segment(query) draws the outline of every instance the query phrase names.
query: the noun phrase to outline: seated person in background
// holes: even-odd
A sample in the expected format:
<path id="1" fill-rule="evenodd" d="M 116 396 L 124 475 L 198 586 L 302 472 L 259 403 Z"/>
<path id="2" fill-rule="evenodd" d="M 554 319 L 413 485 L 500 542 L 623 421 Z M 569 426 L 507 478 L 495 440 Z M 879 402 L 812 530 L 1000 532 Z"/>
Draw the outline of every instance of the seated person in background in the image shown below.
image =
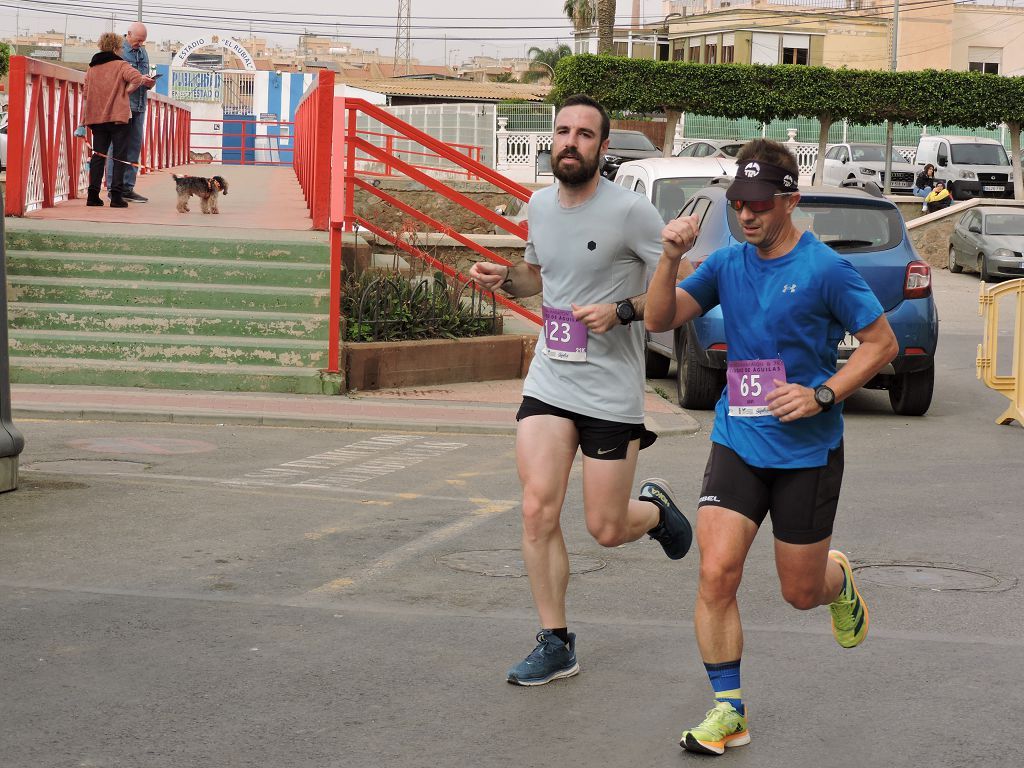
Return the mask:
<path id="1" fill-rule="evenodd" d="M 949 191 L 942 180 L 935 180 L 932 190 L 925 199 L 925 204 L 929 213 L 948 207 L 952 204 L 953 199 Z"/>
<path id="2" fill-rule="evenodd" d="M 917 175 L 913 188 L 913 194 L 924 199 L 932 190 L 935 183 L 935 166 L 930 163 L 925 165 L 924 169 Z M 922 203 L 922 210 L 927 210 L 927 206 L 925 202 Z"/>

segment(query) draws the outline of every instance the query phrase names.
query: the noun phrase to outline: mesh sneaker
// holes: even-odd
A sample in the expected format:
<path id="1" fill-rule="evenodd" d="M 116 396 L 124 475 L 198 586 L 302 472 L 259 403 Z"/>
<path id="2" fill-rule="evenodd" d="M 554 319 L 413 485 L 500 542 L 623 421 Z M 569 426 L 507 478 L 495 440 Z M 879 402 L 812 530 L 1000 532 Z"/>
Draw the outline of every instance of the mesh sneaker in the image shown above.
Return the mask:
<path id="1" fill-rule="evenodd" d="M 829 606 L 832 617 L 832 630 L 837 642 L 844 648 L 852 648 L 860 644 L 867 636 L 869 621 L 868 610 L 855 585 L 852 569 L 846 556 L 838 550 L 829 550 L 829 557 L 840 565 L 846 576 L 846 587 Z"/>
<path id="2" fill-rule="evenodd" d="M 659 478 L 650 478 L 643 482 L 639 495 L 640 500 L 653 502 L 661 511 L 659 524 L 648 532 L 649 537 L 659 542 L 670 559 L 677 560 L 682 558 L 687 554 L 692 542 L 692 529 L 690 523 L 671 499 L 671 489 L 666 481 Z"/>
<path id="3" fill-rule="evenodd" d="M 722 755 L 726 748 L 745 745 L 751 742 L 745 715 L 741 715 L 730 703 L 723 701 L 717 703 L 715 707 L 707 712 L 705 719 L 699 726 L 683 732 L 679 742 L 681 747 L 690 752 L 705 754 Z"/>
<path id="4" fill-rule="evenodd" d="M 575 653 L 575 634 L 569 632 L 569 643 L 565 644 L 549 630 L 543 630 L 536 635 L 538 645 L 524 660 L 509 670 L 507 674 L 507 681 L 511 684 L 525 686 L 540 686 L 559 678 L 571 677 L 579 673 L 579 668 Z"/>

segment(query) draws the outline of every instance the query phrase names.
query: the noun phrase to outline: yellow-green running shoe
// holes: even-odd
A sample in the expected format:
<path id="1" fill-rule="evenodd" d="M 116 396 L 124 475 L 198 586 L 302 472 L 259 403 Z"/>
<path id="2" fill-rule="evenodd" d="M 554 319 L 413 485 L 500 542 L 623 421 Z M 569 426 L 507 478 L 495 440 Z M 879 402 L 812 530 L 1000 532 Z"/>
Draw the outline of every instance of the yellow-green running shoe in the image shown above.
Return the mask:
<path id="1" fill-rule="evenodd" d="M 722 755 L 726 748 L 747 745 L 750 739 L 745 716 L 740 714 L 729 702 L 721 701 L 712 709 L 707 712 L 705 719 L 699 726 L 683 732 L 679 743 L 681 747 L 688 751 L 703 754 Z"/>
<path id="2" fill-rule="evenodd" d="M 869 619 L 867 606 L 856 587 L 851 566 L 846 556 L 838 550 L 830 550 L 829 557 L 840 565 L 846 576 L 846 587 L 829 606 L 832 618 L 832 631 L 837 642 L 844 648 L 852 648 L 860 644 L 866 637 L 869 625 Z"/>

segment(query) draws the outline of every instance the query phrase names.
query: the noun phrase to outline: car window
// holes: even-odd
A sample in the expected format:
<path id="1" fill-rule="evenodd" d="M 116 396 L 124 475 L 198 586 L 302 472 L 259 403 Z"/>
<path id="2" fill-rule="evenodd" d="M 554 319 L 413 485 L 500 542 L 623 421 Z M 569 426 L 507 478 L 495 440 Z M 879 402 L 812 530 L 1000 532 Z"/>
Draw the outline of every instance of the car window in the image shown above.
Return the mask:
<path id="1" fill-rule="evenodd" d="M 849 153 L 846 147 L 840 146 L 836 159 L 841 162 L 849 161 Z"/>
<path id="2" fill-rule="evenodd" d="M 710 179 L 710 177 L 688 178 L 670 178 L 655 180 L 653 187 L 652 201 L 665 223 L 678 216 L 680 211 L 693 194 L 698 190 L 706 186 Z"/>
<path id="3" fill-rule="evenodd" d="M 698 217 L 698 228 L 703 225 L 704 220 L 711 205 L 711 200 L 704 197 L 700 197 L 695 200 L 695 204 L 692 213 Z"/>
<path id="4" fill-rule="evenodd" d="M 705 143 L 699 145 L 697 152 L 693 155 L 696 157 L 706 157 L 714 151 L 714 147 Z"/>
<path id="5" fill-rule="evenodd" d="M 625 176 L 621 176 L 617 175 L 615 182 L 622 185 L 628 189 L 632 187 L 635 177 L 630 175 Z"/>
<path id="6" fill-rule="evenodd" d="M 976 210 L 969 213 L 969 219 L 967 223 L 967 227 L 975 226 L 980 228 L 981 224 L 981 215 L 979 211 Z"/>
<path id="7" fill-rule="evenodd" d="M 972 218 L 976 211 L 967 211 L 960 219 L 957 225 L 966 230 L 969 226 Z"/>
<path id="8" fill-rule="evenodd" d="M 731 157 L 735 157 L 739 151 L 742 146 L 742 143 L 738 143 L 734 144 L 730 144 L 724 145 L 719 150 L 726 156 Z"/>
<path id="9" fill-rule="evenodd" d="M 610 140 L 609 144 L 610 148 L 629 150 L 637 150 L 656 151 L 656 149 L 651 141 L 643 133 L 625 133 L 613 131 L 610 134 Z"/>
<path id="10" fill-rule="evenodd" d="M 833 160 L 837 159 L 838 154 L 840 147 L 832 147 L 827 151 L 825 155 L 825 159 L 829 159 Z"/>
<path id="11" fill-rule="evenodd" d="M 798 205 L 793 217 L 794 223 L 799 228 L 813 233 L 820 240 L 846 256 L 858 253 L 866 253 L 894 248 L 902 241 L 904 234 L 902 219 L 897 209 L 874 201 L 854 199 L 837 201 L 805 199 Z M 734 210 L 729 206 L 727 213 L 730 230 L 735 238 L 742 243 L 745 239 Z"/>
<path id="12" fill-rule="evenodd" d="M 951 161 L 957 164 L 974 165 L 1008 165 L 1009 161 L 1003 146 L 996 144 L 985 144 L 961 143 L 951 145 Z"/>
<path id="13" fill-rule="evenodd" d="M 941 166 L 948 164 L 948 153 L 946 144 L 943 142 L 938 145 L 936 163 Z"/>
<path id="14" fill-rule="evenodd" d="M 692 157 L 698 146 L 697 144 L 690 144 L 679 152 L 678 156 L 683 157 Z"/>
<path id="15" fill-rule="evenodd" d="M 646 184 L 642 180 L 638 180 L 635 187 L 635 191 L 645 196 L 646 198 Z"/>
<path id="16" fill-rule="evenodd" d="M 985 233 L 992 235 L 1009 235 L 1020 236 L 1024 235 L 1024 215 L 1016 214 L 1000 214 L 990 213 L 985 218 Z"/>

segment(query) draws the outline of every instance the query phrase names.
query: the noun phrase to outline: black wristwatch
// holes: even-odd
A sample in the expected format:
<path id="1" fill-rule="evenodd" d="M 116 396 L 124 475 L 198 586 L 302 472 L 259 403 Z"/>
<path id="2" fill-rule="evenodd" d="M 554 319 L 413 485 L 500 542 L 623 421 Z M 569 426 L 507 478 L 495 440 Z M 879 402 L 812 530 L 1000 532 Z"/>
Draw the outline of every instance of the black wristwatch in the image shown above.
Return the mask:
<path id="1" fill-rule="evenodd" d="M 627 325 L 633 321 L 636 317 L 636 313 L 635 308 L 630 299 L 627 298 L 616 303 L 616 314 L 619 320 L 622 325 Z"/>
<path id="2" fill-rule="evenodd" d="M 833 390 L 826 385 L 823 384 L 814 389 L 814 399 L 824 413 L 829 411 L 835 403 L 835 394 Z"/>

